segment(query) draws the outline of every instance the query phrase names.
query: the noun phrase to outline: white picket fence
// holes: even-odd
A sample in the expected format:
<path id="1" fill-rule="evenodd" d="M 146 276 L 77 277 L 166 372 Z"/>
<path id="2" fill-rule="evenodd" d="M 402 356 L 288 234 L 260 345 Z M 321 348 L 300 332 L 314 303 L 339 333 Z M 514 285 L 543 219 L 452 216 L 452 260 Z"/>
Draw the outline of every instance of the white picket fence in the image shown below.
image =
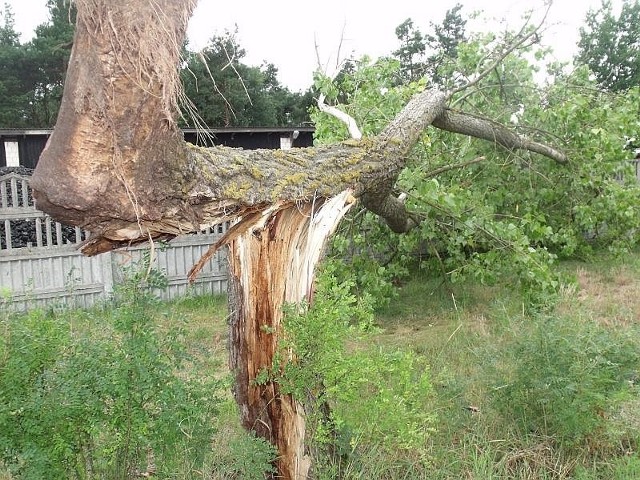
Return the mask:
<path id="1" fill-rule="evenodd" d="M 78 252 L 78 245 L 89 235 L 79 229 L 63 226 L 35 208 L 28 185 L 29 177 L 11 173 L 0 177 L 0 304 L 20 311 L 35 307 L 65 306 L 86 308 L 109 298 L 128 270 L 140 264 L 144 256 L 149 254 L 148 246 L 140 246 L 106 253 L 93 257 L 87 257 Z M 211 245 L 226 231 L 227 225 L 222 224 L 199 234 L 178 237 L 166 245 L 154 245 L 152 267 L 164 273 L 168 282 L 168 288 L 156 291 L 163 299 L 173 299 L 188 294 L 214 294 L 226 292 L 227 277 L 226 256 L 220 251 L 205 267 L 194 284 L 188 285 L 187 274 L 191 267 Z"/>

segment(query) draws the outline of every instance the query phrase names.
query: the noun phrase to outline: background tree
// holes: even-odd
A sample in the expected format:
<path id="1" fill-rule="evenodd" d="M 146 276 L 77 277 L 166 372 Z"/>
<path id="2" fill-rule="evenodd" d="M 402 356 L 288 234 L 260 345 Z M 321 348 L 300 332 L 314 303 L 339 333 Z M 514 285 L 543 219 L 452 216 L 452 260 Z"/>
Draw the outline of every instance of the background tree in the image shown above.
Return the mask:
<path id="1" fill-rule="evenodd" d="M 449 77 L 449 72 L 445 70 L 445 66 L 457 58 L 457 46 L 466 39 L 466 20 L 461 16 L 462 4 L 457 4 L 447 11 L 441 24 L 430 23 L 430 29 L 432 33 L 423 34 L 418 27 L 414 26 L 413 20 L 408 19 L 398 26 L 395 31 L 397 37 L 401 44 L 399 49 L 393 51 L 393 56 L 399 60 L 401 65 L 400 74 L 403 81 L 416 81 L 425 76 L 436 85 L 443 85 Z"/>
<path id="2" fill-rule="evenodd" d="M 426 50 L 425 39 L 418 27 L 415 27 L 412 19 L 409 18 L 396 27 L 395 33 L 400 43 L 400 47 L 392 54 L 400 61 L 401 69 L 402 79 L 411 81 L 418 79 L 425 75 L 424 55 Z"/>
<path id="3" fill-rule="evenodd" d="M 25 114 L 25 107 L 28 102 L 27 91 L 24 80 L 26 73 L 24 57 L 25 52 L 19 41 L 19 34 L 15 31 L 14 18 L 10 5 L 5 3 L 3 13 L 3 24 L 0 30 L 0 126 L 6 128 L 24 126 L 26 121 Z"/>
<path id="4" fill-rule="evenodd" d="M 25 44 L 20 44 L 18 35 L 14 29 L 13 14 L 7 5 L 4 11 L 4 24 L 0 32 L 0 68 L 2 72 L 0 83 L 0 125 L 6 128 L 27 127 L 52 127 L 55 123 L 61 99 L 65 74 L 73 40 L 74 22 L 75 11 L 69 2 L 64 0 L 49 0 L 48 5 L 50 17 L 47 22 L 38 26 L 33 39 Z"/>
<path id="5" fill-rule="evenodd" d="M 28 124 L 33 127 L 51 127 L 55 124 L 62 96 L 64 81 L 73 41 L 75 18 L 75 9 L 68 0 L 48 0 L 49 20 L 36 28 L 35 36 L 25 47 L 26 51 L 25 59 L 30 68 L 31 75 L 27 80 L 30 90 L 30 99 L 27 117 Z"/>
<path id="6" fill-rule="evenodd" d="M 277 68 L 272 64 L 265 62 L 259 67 L 248 66 L 241 61 L 246 53 L 237 40 L 237 31 L 226 33 L 213 37 L 206 48 L 199 52 L 187 52 L 187 62 L 181 73 L 186 95 L 206 125 L 212 127 L 245 126 L 279 126 L 291 124 L 296 125 L 308 120 L 307 109 L 310 103 L 310 93 L 305 96 L 291 92 L 279 83 L 277 76 Z"/>
<path id="7" fill-rule="evenodd" d="M 15 18 L 10 4 L 5 3 L 2 11 L 3 17 L 3 24 L 0 28 L 0 41 L 3 46 L 17 46 L 20 44 L 19 39 L 19 34 L 15 30 Z"/>
<path id="8" fill-rule="evenodd" d="M 640 24 L 638 20 L 640 16 L 640 3 L 636 0 L 624 0 L 619 17 L 614 16 L 611 0 L 604 0 L 598 10 L 590 10 L 587 15 L 585 25 L 580 29 L 579 52 L 576 58 L 578 62 L 587 65 L 595 75 L 598 85 L 602 88 L 613 91 L 621 91 L 640 85 Z"/>
<path id="9" fill-rule="evenodd" d="M 237 41 L 236 32 L 227 32 L 222 35 L 214 37 L 203 51 L 198 53 L 184 50 L 186 64 L 182 74 L 186 95 L 207 126 L 273 126 L 298 125 L 309 120 L 308 109 L 313 100 L 311 90 L 303 94 L 290 91 L 278 82 L 276 66 L 267 62 L 258 67 L 249 66 L 241 62 L 246 53 Z M 48 0 L 49 20 L 37 27 L 34 38 L 22 45 L 14 26 L 13 14 L 8 4 L 3 11 L 4 23 L 0 30 L 0 67 L 2 75 L 0 82 L 0 125 L 6 128 L 27 127 L 51 127 L 55 124 L 62 95 L 63 85 L 73 40 L 76 13 L 72 2 L 65 0 Z"/>
<path id="10" fill-rule="evenodd" d="M 430 23 L 434 33 L 425 35 L 426 44 L 431 54 L 427 60 L 427 74 L 431 81 L 438 85 L 445 85 L 452 72 L 446 67 L 458 58 L 458 45 L 466 40 L 466 25 L 467 21 L 461 16 L 462 4 L 456 4 L 452 9 L 448 9 L 441 24 Z"/>

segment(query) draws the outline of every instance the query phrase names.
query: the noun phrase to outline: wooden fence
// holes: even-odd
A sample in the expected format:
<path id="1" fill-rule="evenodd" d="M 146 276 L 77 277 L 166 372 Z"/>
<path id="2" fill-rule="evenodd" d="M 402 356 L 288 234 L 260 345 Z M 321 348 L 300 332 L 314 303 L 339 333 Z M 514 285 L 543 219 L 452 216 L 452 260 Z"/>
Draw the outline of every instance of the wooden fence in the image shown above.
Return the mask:
<path id="1" fill-rule="evenodd" d="M 0 177 L 0 303 L 22 311 L 37 306 L 43 307 L 56 306 L 87 307 L 109 298 L 128 270 L 141 263 L 145 256 L 150 256 L 148 247 L 138 247 L 110 252 L 93 257 L 82 256 L 77 247 L 89 234 L 80 229 L 62 225 L 36 209 L 28 185 L 29 177 L 11 173 Z M 227 225 L 223 224 L 196 235 L 178 237 L 166 245 L 156 245 L 153 251 L 153 267 L 165 273 L 169 287 L 157 292 L 163 299 L 173 299 L 191 292 L 195 294 L 222 293 L 226 291 L 226 257 L 220 252 L 209 262 L 193 285 L 188 285 L 187 274 L 191 267 L 209 247 L 214 242 L 226 231 Z"/>
<path id="2" fill-rule="evenodd" d="M 633 168 L 637 180 L 640 181 L 640 159 L 632 159 L 634 160 L 630 160 L 630 162 Z"/>

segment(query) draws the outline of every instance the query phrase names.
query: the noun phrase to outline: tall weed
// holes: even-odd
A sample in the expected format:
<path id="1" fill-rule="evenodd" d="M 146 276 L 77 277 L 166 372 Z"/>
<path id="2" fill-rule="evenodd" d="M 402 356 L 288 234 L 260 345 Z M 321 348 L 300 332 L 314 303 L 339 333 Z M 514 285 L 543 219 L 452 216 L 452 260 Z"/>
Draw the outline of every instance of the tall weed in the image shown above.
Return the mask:
<path id="1" fill-rule="evenodd" d="M 500 383 L 493 391 L 493 405 L 502 413 L 506 422 L 513 422 L 522 433 L 553 437 L 558 444 L 566 446 L 584 446 L 592 442 L 602 442 L 604 430 L 610 415 L 626 399 L 633 394 L 632 380 L 640 369 L 640 350 L 636 336 L 630 332 L 622 332 L 603 327 L 595 323 L 555 316 L 531 319 L 532 325 L 520 324 L 513 327 L 521 329 L 512 342 L 502 350 Z"/>
<path id="2" fill-rule="evenodd" d="M 197 359 L 189 359 L 180 340 L 182 334 L 180 325 L 161 330 L 153 319 L 158 309 L 149 289 L 158 283 L 143 285 L 140 277 L 132 275 L 118 291 L 114 303 L 101 310 L 54 312 L 33 311 L 25 315 L 4 314 L 0 320 L 4 335 L 0 338 L 0 458 L 15 479 L 76 479 L 105 478 L 111 480 L 126 479 L 141 475 L 156 475 L 160 478 L 190 478 L 204 463 L 214 431 L 211 419 L 216 414 L 222 382 L 179 373 L 180 366 L 188 358 L 197 372 Z"/>

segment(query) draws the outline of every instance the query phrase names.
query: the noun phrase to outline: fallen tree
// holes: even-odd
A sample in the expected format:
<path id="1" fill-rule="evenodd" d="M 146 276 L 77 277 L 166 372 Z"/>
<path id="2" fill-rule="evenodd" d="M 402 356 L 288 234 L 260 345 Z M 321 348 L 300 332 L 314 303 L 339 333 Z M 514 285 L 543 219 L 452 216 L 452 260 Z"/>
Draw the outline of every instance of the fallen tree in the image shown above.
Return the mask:
<path id="1" fill-rule="evenodd" d="M 282 394 L 276 381 L 256 382 L 257 375 L 272 368 L 280 334 L 283 304 L 309 301 L 312 294 L 314 270 L 324 245 L 343 215 L 356 200 L 384 219 L 392 230 L 402 234 L 420 223 L 393 193 L 393 186 L 420 134 L 430 126 L 495 142 L 507 149 L 527 149 L 563 163 L 566 156 L 553 148 L 523 138 L 501 125 L 447 107 L 454 92 L 427 90 L 415 96 L 378 136 L 318 148 L 246 151 L 221 147 L 201 148 L 185 143 L 176 122 L 180 92 L 177 69 L 187 23 L 195 4 L 195 0 L 77 0 L 77 28 L 58 122 L 31 181 L 38 207 L 68 225 L 78 225 L 92 233 L 82 252 L 92 256 L 115 248 L 196 231 L 229 219 L 237 221 L 220 244 L 229 244 L 231 333 L 230 364 L 236 379 L 235 392 L 244 425 L 271 441 L 280 450 L 277 462 L 278 478 L 306 478 L 311 463 L 304 449 L 305 426 L 303 406 L 289 394 Z M 506 49 L 485 67 L 488 72 L 510 51 Z M 524 34 L 514 43 L 513 48 L 530 38 Z"/>

